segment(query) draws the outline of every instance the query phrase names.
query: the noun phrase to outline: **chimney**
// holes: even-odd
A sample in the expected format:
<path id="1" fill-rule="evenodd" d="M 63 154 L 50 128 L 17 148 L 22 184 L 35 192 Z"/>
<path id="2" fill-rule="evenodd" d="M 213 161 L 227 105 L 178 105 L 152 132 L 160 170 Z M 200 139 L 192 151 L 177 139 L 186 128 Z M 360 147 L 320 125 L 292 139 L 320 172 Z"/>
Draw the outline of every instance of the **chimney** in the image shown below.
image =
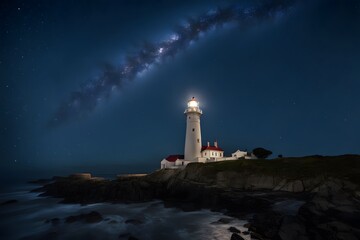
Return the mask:
<path id="1" fill-rule="evenodd" d="M 216 140 L 214 143 L 215 148 L 216 147 L 218 147 L 218 144 Z"/>
<path id="2" fill-rule="evenodd" d="M 208 148 L 210 146 L 210 142 L 208 140 L 207 144 Z"/>

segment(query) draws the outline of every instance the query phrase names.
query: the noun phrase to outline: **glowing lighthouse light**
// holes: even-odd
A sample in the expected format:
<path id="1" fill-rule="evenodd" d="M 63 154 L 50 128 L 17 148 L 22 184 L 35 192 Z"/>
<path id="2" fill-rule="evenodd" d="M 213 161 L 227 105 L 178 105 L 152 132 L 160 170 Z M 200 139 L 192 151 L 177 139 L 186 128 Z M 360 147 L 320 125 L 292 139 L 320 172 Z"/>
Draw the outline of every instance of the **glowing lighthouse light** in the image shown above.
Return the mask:
<path id="1" fill-rule="evenodd" d="M 199 102 L 196 101 L 194 97 L 188 102 L 188 107 L 199 107 Z"/>

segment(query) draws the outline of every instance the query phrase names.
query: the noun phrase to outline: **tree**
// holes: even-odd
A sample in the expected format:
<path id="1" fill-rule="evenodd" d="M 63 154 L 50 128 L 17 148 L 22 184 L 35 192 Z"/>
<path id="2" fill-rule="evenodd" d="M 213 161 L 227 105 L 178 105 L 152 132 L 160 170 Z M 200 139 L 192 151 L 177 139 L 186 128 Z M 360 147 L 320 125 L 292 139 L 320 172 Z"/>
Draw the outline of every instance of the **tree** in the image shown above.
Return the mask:
<path id="1" fill-rule="evenodd" d="M 271 151 L 260 147 L 258 148 L 253 149 L 252 153 L 258 158 L 264 158 L 264 159 L 271 155 L 272 153 Z"/>

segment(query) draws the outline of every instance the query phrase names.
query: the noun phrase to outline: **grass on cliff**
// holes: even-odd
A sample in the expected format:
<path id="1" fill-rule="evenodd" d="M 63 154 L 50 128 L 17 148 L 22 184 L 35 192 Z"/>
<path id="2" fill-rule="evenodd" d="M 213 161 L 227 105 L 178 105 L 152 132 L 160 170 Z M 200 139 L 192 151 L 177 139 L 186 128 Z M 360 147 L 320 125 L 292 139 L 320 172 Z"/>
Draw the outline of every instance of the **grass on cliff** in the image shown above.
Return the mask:
<path id="1" fill-rule="evenodd" d="M 268 160 L 262 159 L 257 159 L 247 160 L 243 159 L 231 161 L 212 162 L 212 163 L 201 164 L 201 168 L 206 172 L 210 173 L 214 173 L 222 171 L 226 171 L 245 172 L 258 174 L 258 173 L 267 175 L 283 177 L 290 179 L 298 179 L 321 176 L 347 179 L 360 185 L 360 155 L 342 155 L 340 156 L 313 156 L 293 158 L 280 158 Z M 188 167 L 200 167 L 200 163 L 188 164 Z"/>

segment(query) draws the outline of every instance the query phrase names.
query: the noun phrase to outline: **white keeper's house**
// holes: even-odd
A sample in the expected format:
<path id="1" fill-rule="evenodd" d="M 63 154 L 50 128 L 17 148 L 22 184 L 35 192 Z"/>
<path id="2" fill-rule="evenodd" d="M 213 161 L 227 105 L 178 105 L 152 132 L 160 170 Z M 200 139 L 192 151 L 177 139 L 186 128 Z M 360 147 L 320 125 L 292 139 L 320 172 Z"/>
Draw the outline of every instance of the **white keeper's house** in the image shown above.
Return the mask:
<path id="1" fill-rule="evenodd" d="M 215 140 L 214 145 L 210 145 L 210 141 L 206 143 L 208 144 L 203 147 L 201 137 L 200 118 L 202 114 L 202 111 L 199 107 L 199 103 L 194 97 L 188 101 L 187 106 L 184 113 L 186 117 L 186 131 L 185 146 L 184 155 L 170 155 L 161 161 L 161 169 L 166 168 L 180 168 L 185 167 L 188 163 L 195 162 L 212 162 L 217 161 L 236 160 L 241 158 L 246 159 L 251 159 L 256 158 L 253 154 L 246 151 L 242 151 L 238 150 L 229 157 L 224 157 L 224 150 L 218 146 L 218 142 Z"/>

